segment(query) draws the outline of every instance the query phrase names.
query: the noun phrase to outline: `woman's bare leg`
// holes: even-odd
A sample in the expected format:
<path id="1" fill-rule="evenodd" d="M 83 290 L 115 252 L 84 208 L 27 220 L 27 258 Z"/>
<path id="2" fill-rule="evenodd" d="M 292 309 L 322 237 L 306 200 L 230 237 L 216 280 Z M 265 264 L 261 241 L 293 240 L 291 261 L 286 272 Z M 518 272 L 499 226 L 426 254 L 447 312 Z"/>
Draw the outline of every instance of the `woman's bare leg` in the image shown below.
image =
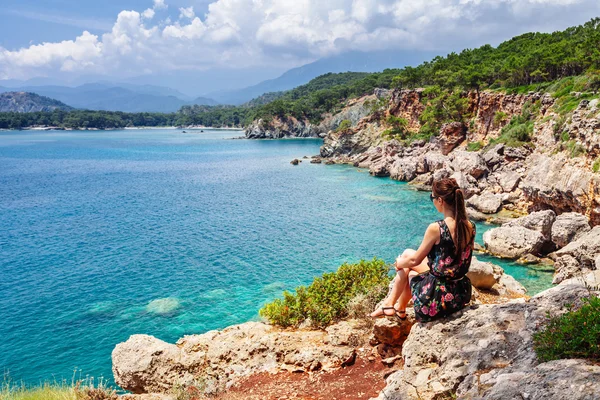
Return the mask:
<path id="1" fill-rule="evenodd" d="M 412 298 L 412 294 L 410 286 L 410 279 L 419 274 L 428 271 L 429 269 L 427 262 L 427 260 L 423 260 L 423 262 L 416 267 L 411 269 L 406 268 L 405 273 L 408 278 L 406 281 L 406 287 L 403 289 L 401 294 L 396 305 L 396 309 L 401 312 L 406 310 L 406 306 L 411 299 Z"/>
<path id="2" fill-rule="evenodd" d="M 392 285 L 392 289 L 389 294 L 387 298 L 383 301 L 382 307 L 393 307 L 394 305 L 405 290 L 408 281 L 408 277 L 402 268 L 401 270 L 397 271 L 397 274 L 393 281 Z M 390 316 L 393 316 L 395 312 L 394 310 L 385 311 L 379 308 L 370 314 L 373 317 L 381 316 L 382 314 Z"/>

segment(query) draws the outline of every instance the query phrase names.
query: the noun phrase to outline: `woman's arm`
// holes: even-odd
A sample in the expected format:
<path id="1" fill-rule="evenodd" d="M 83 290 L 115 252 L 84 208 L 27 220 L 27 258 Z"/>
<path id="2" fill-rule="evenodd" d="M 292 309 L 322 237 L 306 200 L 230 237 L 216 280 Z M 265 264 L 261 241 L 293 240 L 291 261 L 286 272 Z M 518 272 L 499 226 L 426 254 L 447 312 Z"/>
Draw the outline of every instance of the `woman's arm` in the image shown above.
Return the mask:
<path id="1" fill-rule="evenodd" d="M 396 270 L 404 268 L 413 268 L 419 265 L 425 258 L 430 251 L 434 244 L 440 240 L 440 229 L 438 223 L 433 223 L 428 226 L 421 244 L 417 251 L 407 256 L 399 257 L 396 261 Z"/>

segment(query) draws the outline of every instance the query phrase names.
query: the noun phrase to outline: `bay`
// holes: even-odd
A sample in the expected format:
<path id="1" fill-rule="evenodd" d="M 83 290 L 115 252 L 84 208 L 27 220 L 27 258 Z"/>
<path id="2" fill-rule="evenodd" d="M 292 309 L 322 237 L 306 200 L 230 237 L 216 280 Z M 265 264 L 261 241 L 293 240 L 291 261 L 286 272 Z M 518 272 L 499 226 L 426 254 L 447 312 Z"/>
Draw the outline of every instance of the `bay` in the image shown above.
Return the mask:
<path id="1" fill-rule="evenodd" d="M 427 224 L 440 218 L 425 193 L 413 191 L 407 184 L 370 176 L 366 171 L 347 166 L 310 164 L 307 158 L 298 166 L 290 166 L 290 159 L 317 154 L 322 140 L 300 139 L 269 141 L 232 140 L 242 132 L 209 130 L 204 132 L 154 129 L 111 131 L 0 131 L 0 365 L 12 378 L 30 384 L 71 377 L 75 368 L 83 375 L 111 377 L 110 354 L 115 345 L 133 334 L 149 334 L 172 343 L 183 335 L 201 333 L 258 318 L 258 308 L 287 290 L 310 283 L 314 277 L 336 269 L 342 263 L 378 257 L 391 263 L 404 248 L 418 247 Z M 493 259 L 526 286 L 532 294 L 550 286 L 552 273 Z M 478 225 L 478 239 L 489 226 Z"/>

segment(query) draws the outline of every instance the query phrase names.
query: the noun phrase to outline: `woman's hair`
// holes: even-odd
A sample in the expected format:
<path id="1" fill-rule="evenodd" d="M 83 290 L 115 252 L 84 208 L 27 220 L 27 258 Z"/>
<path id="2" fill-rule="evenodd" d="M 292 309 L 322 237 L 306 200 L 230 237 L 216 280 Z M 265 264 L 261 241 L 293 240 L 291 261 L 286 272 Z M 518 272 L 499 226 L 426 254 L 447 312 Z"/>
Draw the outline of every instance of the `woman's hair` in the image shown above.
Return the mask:
<path id="1" fill-rule="evenodd" d="M 458 185 L 455 179 L 451 178 L 447 178 L 435 181 L 434 180 L 432 187 L 434 196 L 442 198 L 448 205 L 454 208 L 454 216 L 456 223 L 456 230 L 455 234 L 457 255 L 462 253 L 470 242 L 472 238 L 473 233 L 471 224 L 467 217 L 463 192 Z"/>

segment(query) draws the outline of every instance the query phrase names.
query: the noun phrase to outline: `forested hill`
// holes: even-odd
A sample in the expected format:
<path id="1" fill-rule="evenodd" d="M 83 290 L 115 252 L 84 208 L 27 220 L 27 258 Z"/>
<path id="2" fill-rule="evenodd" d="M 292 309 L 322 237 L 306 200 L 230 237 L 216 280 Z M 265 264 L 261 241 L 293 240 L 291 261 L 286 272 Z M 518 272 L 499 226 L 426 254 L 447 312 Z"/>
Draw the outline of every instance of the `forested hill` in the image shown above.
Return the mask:
<path id="1" fill-rule="evenodd" d="M 89 127 L 141 126 L 145 124 L 203 125 L 208 126 L 245 126 L 258 119 L 268 120 L 277 117 L 290 117 L 317 122 L 326 114 L 341 109 L 348 99 L 372 93 L 375 88 L 405 88 L 426 87 L 432 104 L 439 104 L 438 111 L 444 112 L 444 98 L 452 93 L 459 95 L 467 90 L 543 91 L 558 79 L 586 74 L 586 90 L 597 90 L 600 86 L 600 18 L 595 18 L 582 25 L 551 33 L 530 33 L 521 35 L 494 47 L 487 45 L 474 49 L 468 49 L 442 57 L 437 57 L 416 67 L 407 67 L 400 69 L 388 69 L 379 73 L 362 74 L 358 73 L 327 74 L 288 92 L 267 95 L 243 107 L 205 106 L 182 107 L 179 112 L 171 114 L 143 114 L 72 112 L 64 115 L 55 113 L 52 118 L 62 126 L 83 127 L 82 123 L 87 122 Z M 35 113 L 24 117 L 20 115 L 0 115 L 0 128 L 13 128 L 46 123 L 51 113 Z"/>
<path id="2" fill-rule="evenodd" d="M 4 93 L 0 93 L 0 112 L 19 112 L 23 113 L 43 111 L 46 112 L 58 109 L 66 111 L 74 109 L 73 108 L 59 101 L 44 96 L 40 96 L 34 93 L 24 92 L 6 92 Z"/>

